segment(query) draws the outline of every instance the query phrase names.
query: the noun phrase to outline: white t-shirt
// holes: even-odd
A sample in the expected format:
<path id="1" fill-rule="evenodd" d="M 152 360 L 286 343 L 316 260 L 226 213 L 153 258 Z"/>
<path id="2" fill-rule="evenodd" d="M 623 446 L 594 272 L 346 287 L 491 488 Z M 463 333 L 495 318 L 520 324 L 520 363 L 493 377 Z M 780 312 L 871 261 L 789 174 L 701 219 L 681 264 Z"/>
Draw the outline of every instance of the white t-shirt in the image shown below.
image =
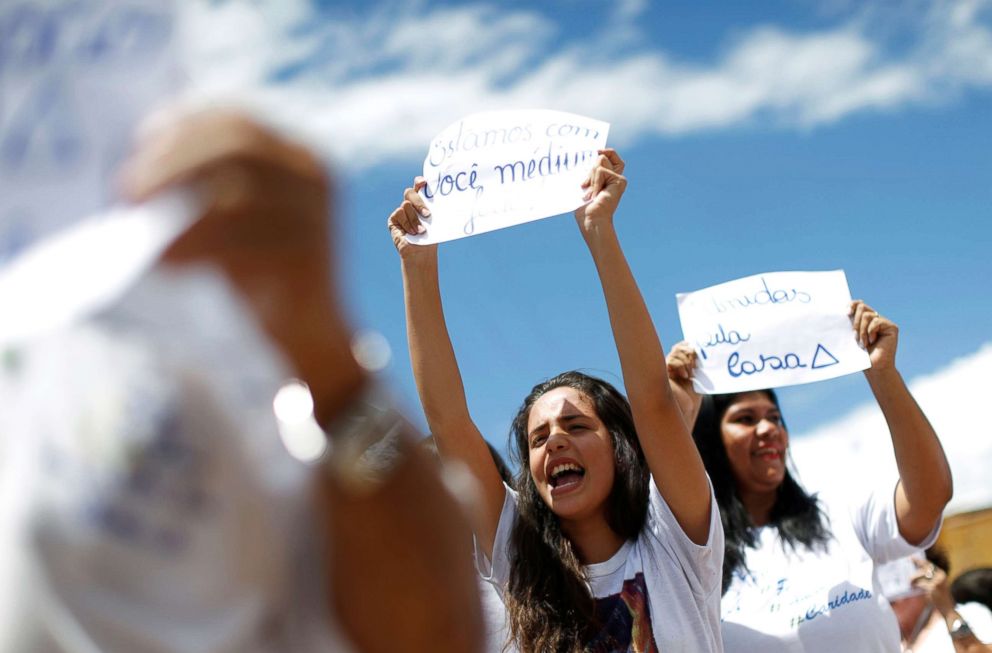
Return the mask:
<path id="1" fill-rule="evenodd" d="M 504 649 L 510 635 L 507 612 L 501 598 L 493 585 L 480 578 L 479 587 L 485 630 L 485 653 L 515 653 L 517 649 L 512 644 Z"/>
<path id="2" fill-rule="evenodd" d="M 645 526 L 636 540 L 626 542 L 610 560 L 587 566 L 585 570 L 606 633 L 624 646 L 620 651 L 707 653 L 722 651 L 719 627 L 719 607 L 723 552 L 723 533 L 716 501 L 711 497 L 711 516 L 708 542 L 702 546 L 694 544 L 685 534 L 651 478 L 649 485 L 649 505 Z M 507 585 L 510 573 L 510 537 L 517 514 L 517 493 L 506 487 L 506 496 L 494 543 L 494 558 L 490 566 L 484 555 L 477 555 L 481 573 L 501 592 Z M 608 650 L 593 643 L 588 650 L 595 653 Z"/>
<path id="3" fill-rule="evenodd" d="M 956 605 L 956 610 L 963 620 L 967 622 L 977 638 L 982 642 L 988 644 L 992 643 L 992 611 L 982 603 L 974 602 L 969 602 Z"/>
<path id="4" fill-rule="evenodd" d="M 318 515 L 309 498 L 310 471 L 288 455 L 279 440 L 270 402 L 280 378 L 251 348 L 238 357 L 231 348 L 266 346 L 244 330 L 245 323 L 224 319 L 223 293 L 206 292 L 207 303 L 169 305 L 172 294 L 157 292 L 152 281 L 111 314 L 7 354 L 0 371 L 0 650 L 39 653 L 189 653 L 257 653 L 346 650 L 330 618 L 322 581 Z M 135 324 L 142 319 L 162 319 L 160 326 Z M 192 321 L 184 311 L 205 313 Z"/>
<path id="5" fill-rule="evenodd" d="M 723 634 L 725 650 L 729 653 L 760 651 L 774 653 L 834 653 L 838 651 L 855 651 L 867 653 L 897 653 L 901 650 L 898 624 L 886 598 L 881 594 L 874 571 L 876 565 L 909 555 L 919 550 L 900 537 L 896 520 L 893 485 L 853 504 L 834 497 L 820 497 L 832 535 L 825 550 L 795 550 L 782 542 L 776 527 L 760 528 L 758 548 L 747 550 L 747 570 L 738 570 L 722 600 Z M 920 547 L 931 546 L 939 533 L 939 524 Z"/>

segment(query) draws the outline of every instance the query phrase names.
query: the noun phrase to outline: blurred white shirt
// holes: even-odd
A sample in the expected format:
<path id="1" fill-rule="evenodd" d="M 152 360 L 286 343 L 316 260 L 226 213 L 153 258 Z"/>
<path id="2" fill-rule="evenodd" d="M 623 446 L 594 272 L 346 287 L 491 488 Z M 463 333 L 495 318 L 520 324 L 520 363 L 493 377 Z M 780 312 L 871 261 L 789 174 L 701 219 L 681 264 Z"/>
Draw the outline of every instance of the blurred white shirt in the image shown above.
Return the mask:
<path id="1" fill-rule="evenodd" d="M 111 311 L 26 347 L 0 353 L 0 650 L 40 653 L 108 651 L 246 653 L 281 651 L 345 651 L 323 594 L 318 517 L 310 500 L 310 469 L 290 457 L 280 443 L 270 403 L 285 375 L 279 362 L 221 282 L 211 277 L 164 278 L 156 274 L 145 280 Z"/>

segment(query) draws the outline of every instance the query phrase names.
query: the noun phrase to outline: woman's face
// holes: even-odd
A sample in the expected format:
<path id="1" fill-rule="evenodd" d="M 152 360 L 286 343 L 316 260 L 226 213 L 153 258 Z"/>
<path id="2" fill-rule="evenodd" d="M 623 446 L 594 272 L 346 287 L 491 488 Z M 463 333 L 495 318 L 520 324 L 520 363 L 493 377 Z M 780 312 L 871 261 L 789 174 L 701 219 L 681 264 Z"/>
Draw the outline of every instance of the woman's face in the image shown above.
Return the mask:
<path id="1" fill-rule="evenodd" d="M 612 489 L 615 474 L 612 441 L 611 435 L 596 413 L 593 403 L 587 395 L 571 387 L 559 387 L 546 393 L 534 402 L 529 413 L 527 426 L 530 472 L 540 496 L 558 517 L 565 520 L 580 520 L 605 514 L 606 501 Z"/>
<path id="2" fill-rule="evenodd" d="M 741 394 L 731 403 L 723 415 L 720 425 L 722 439 L 738 489 L 743 493 L 765 493 L 777 490 L 785 475 L 785 458 L 788 445 L 788 433 L 784 427 L 779 409 L 767 394 L 759 391 Z"/>

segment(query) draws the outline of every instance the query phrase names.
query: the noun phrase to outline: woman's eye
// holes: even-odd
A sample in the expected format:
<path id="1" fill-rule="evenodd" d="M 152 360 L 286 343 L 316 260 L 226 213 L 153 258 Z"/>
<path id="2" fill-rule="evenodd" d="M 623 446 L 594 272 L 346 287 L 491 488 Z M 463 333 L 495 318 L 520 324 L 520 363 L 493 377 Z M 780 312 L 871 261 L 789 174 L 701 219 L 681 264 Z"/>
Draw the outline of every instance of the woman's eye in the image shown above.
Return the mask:
<path id="1" fill-rule="evenodd" d="M 542 445 L 546 439 L 546 436 L 537 436 L 532 439 L 531 444 L 531 448 L 536 448 Z"/>

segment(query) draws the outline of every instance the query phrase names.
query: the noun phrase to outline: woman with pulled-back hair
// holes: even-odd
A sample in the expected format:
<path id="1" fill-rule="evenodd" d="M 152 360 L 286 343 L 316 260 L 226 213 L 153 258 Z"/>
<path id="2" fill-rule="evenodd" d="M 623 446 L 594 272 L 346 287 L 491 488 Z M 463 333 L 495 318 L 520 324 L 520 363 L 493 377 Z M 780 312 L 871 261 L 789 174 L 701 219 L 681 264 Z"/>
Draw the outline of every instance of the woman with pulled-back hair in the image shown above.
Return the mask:
<path id="1" fill-rule="evenodd" d="M 691 385 L 696 353 L 685 343 L 678 343 L 667 358 L 673 391 L 693 426 L 693 435 L 714 486 L 726 539 L 721 610 L 724 646 L 728 653 L 759 651 L 774 653 L 832 653 L 836 651 L 900 653 L 900 630 L 888 602 L 880 591 L 875 567 L 932 545 L 939 532 L 941 514 L 952 493 L 951 472 L 937 436 L 895 368 L 898 328 L 860 300 L 850 305 L 853 332 L 868 352 L 872 365 L 864 373 L 890 431 L 899 477 L 863 487 L 838 469 L 836 485 L 813 495 L 802 488 L 786 463 L 790 437 L 774 390 L 767 389 L 723 395 L 698 396 Z"/>
<path id="2" fill-rule="evenodd" d="M 480 570 L 499 591 L 507 608 L 512 641 L 491 643 L 491 651 L 508 647 L 529 653 L 720 651 L 719 596 L 723 538 L 715 502 L 702 462 L 668 384 L 663 350 L 613 228 L 613 215 L 626 185 L 621 158 L 612 150 L 604 150 L 584 185 L 589 203 L 575 212 L 577 222 L 599 273 L 629 400 L 608 383 L 579 372 L 566 372 L 534 386 L 511 424 L 511 450 L 520 467 L 512 490 L 500 480 L 478 429 L 472 421 L 441 306 L 436 247 L 410 245 L 404 235 L 418 233 L 427 210 L 417 192 L 424 183 L 419 178 L 388 221 L 402 264 L 410 353 L 421 402 L 442 458 L 463 462 L 480 484 L 485 507 L 474 516 Z"/>

